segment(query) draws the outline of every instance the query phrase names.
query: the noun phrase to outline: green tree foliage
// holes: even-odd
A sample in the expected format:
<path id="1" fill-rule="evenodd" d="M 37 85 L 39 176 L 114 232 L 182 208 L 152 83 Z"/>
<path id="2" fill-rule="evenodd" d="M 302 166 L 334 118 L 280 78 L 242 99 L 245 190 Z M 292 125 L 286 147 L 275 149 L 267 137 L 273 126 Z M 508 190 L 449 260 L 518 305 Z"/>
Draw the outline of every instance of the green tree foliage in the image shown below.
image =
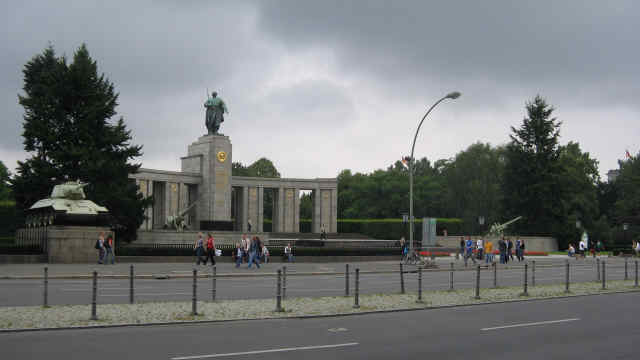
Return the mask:
<path id="1" fill-rule="evenodd" d="M 463 219 L 475 229 L 478 217 L 482 215 L 485 219 L 485 227 L 501 220 L 501 208 L 502 194 L 501 181 L 504 169 L 503 148 L 495 148 L 488 144 L 476 143 L 471 145 L 465 150 L 457 154 L 454 159 L 444 162 L 441 169 L 443 181 L 446 186 L 445 198 L 446 210 L 444 215 Z"/>
<path id="2" fill-rule="evenodd" d="M 635 225 L 640 225 L 640 151 L 636 156 L 624 161 L 619 161 L 619 174 L 615 182 L 619 188 L 619 197 L 615 203 L 615 212 L 618 223 L 626 222 Z"/>
<path id="3" fill-rule="evenodd" d="M 589 233 L 592 240 L 607 240 L 607 230 L 600 218 L 600 211 L 598 201 L 598 186 L 599 180 L 598 161 L 591 158 L 589 152 L 582 152 L 578 143 L 570 142 L 566 145 L 558 147 L 559 155 L 560 175 L 557 179 L 560 192 L 558 197 L 553 203 L 558 217 L 555 222 L 554 229 L 554 235 L 559 241 L 561 247 L 567 246 L 568 242 L 577 243 L 583 229 L 576 229 L 576 220 L 580 220 L 583 227 Z"/>
<path id="4" fill-rule="evenodd" d="M 77 179 L 90 184 L 86 189 L 87 197 L 99 204 L 106 206 L 114 217 L 116 227 L 122 239 L 134 239 L 136 231 L 144 219 L 144 209 L 151 199 L 144 200 L 137 190 L 135 183 L 129 179 L 128 175 L 137 171 L 140 165 L 129 162 L 141 155 L 141 146 L 131 145 L 131 135 L 121 116 L 115 123 L 109 122 L 116 114 L 118 94 L 114 92 L 114 86 L 103 74 L 99 74 L 96 62 L 91 58 L 86 46 L 82 44 L 74 55 L 72 63 L 68 64 L 65 57 L 57 57 L 52 47 L 45 49 L 43 53 L 33 57 L 24 67 L 24 94 L 19 96 L 19 102 L 24 108 L 24 149 L 32 155 L 23 162 L 19 162 L 18 172 L 13 181 L 13 185 L 17 206 L 21 209 L 27 208 L 39 199 L 47 197 L 55 184 Z"/>
<path id="5" fill-rule="evenodd" d="M 6 201 L 12 199 L 12 195 L 10 187 L 10 178 L 11 174 L 2 161 L 0 161 L 0 201 Z"/>
<path id="6" fill-rule="evenodd" d="M 559 178 L 562 172 L 559 161 L 560 152 L 558 146 L 558 141 L 561 122 L 550 116 L 555 109 L 548 105 L 542 97 L 536 96 L 533 101 L 526 103 L 528 117 L 524 118 L 523 123 L 519 129 L 512 127 L 511 142 L 506 146 L 505 157 L 506 161 L 503 180 L 504 195 L 503 199 L 504 215 L 509 218 L 523 215 L 523 220 L 516 223 L 514 227 L 521 233 L 534 234 L 552 234 L 557 221 L 561 218 L 561 214 L 558 210 L 557 201 L 560 197 L 561 188 L 559 184 Z"/>

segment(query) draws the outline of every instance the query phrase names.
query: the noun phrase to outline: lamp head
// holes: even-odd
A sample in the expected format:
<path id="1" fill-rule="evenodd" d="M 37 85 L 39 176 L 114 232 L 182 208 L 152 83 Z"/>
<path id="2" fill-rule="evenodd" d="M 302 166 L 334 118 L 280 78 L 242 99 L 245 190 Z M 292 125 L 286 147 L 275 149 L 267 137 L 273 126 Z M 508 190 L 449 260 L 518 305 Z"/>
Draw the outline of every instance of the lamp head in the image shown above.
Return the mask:
<path id="1" fill-rule="evenodd" d="M 461 96 L 461 93 L 457 91 L 455 91 L 446 95 L 446 98 L 452 99 L 456 99 Z"/>

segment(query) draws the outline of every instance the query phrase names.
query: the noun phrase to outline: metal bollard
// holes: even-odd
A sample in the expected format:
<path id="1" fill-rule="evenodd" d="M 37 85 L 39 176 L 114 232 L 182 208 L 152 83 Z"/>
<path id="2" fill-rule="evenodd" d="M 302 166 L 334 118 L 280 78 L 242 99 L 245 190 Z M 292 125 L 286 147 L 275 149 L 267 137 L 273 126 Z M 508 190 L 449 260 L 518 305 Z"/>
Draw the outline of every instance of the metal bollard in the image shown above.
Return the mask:
<path id="1" fill-rule="evenodd" d="M 566 260 L 566 265 L 565 288 L 565 293 L 569 293 L 570 292 L 569 288 L 570 280 L 569 278 L 570 274 L 570 267 L 569 260 Z"/>
<path id="2" fill-rule="evenodd" d="M 193 269 L 193 284 L 192 289 L 193 287 L 192 300 L 192 311 L 191 315 L 196 316 L 194 315 L 198 315 L 197 312 L 197 269 Z"/>
<path id="3" fill-rule="evenodd" d="M 353 308 L 358 308 L 360 307 L 359 302 L 359 268 L 356 268 L 355 271 L 355 290 L 354 303 Z"/>
<path id="4" fill-rule="evenodd" d="M 475 299 L 480 299 L 480 265 L 477 265 L 476 276 L 476 282 L 475 295 Z"/>
<path id="5" fill-rule="evenodd" d="M 606 289 L 606 265 L 605 260 L 602 260 L 602 288 L 603 290 Z"/>
<path id="6" fill-rule="evenodd" d="M 524 267 L 524 285 L 523 283 L 524 290 L 521 296 L 528 296 L 528 274 L 527 276 L 528 270 L 528 263 L 525 262 Z"/>
<path id="7" fill-rule="evenodd" d="M 286 274 L 287 267 L 285 266 L 283 266 L 283 275 L 282 292 L 282 298 L 283 300 L 286 299 L 286 287 L 287 289 L 286 282 Z"/>
<path id="8" fill-rule="evenodd" d="M 276 312 L 283 312 L 281 300 L 282 302 L 281 290 L 282 282 L 281 284 L 282 278 L 281 280 L 282 274 L 282 270 L 278 268 L 277 273 L 277 279 L 276 300 Z"/>
<path id="9" fill-rule="evenodd" d="M 216 301 L 217 289 L 216 285 L 217 281 L 217 267 L 214 265 L 212 268 L 212 301 L 214 302 Z"/>
<path id="10" fill-rule="evenodd" d="M 535 273 L 536 263 L 534 259 L 532 262 L 532 273 L 531 286 L 534 287 L 535 287 Z"/>
<path id="11" fill-rule="evenodd" d="M 400 263 L 400 280 L 401 290 L 401 294 L 405 294 L 405 290 L 404 275 L 403 265 L 404 264 Z"/>
<path id="12" fill-rule="evenodd" d="M 345 296 L 349 296 L 349 264 L 346 264 L 345 267 Z"/>
<path id="13" fill-rule="evenodd" d="M 97 271 L 94 270 L 93 275 L 93 284 L 92 301 L 91 316 L 90 320 L 97 320 L 97 311 L 96 307 L 97 299 Z"/>
<path id="14" fill-rule="evenodd" d="M 635 260 L 635 282 L 634 287 L 638 287 L 639 286 L 638 277 L 638 260 Z"/>
<path id="15" fill-rule="evenodd" d="M 600 281 L 600 259 L 596 259 L 596 265 L 597 281 Z"/>
<path id="16" fill-rule="evenodd" d="M 422 303 L 422 266 L 419 266 L 418 269 L 418 298 L 416 302 L 418 303 Z"/>
<path id="17" fill-rule="evenodd" d="M 451 267 L 450 274 L 450 286 L 449 291 L 454 291 L 454 263 L 450 263 L 450 269 Z"/>
<path id="18" fill-rule="evenodd" d="M 493 287 L 495 288 L 499 287 L 497 285 L 497 265 L 494 261 L 494 263 L 492 263 L 493 269 L 493 276 L 494 274 L 493 281 Z"/>
<path id="19" fill-rule="evenodd" d="M 133 304 L 134 302 L 134 264 L 130 265 L 130 289 L 129 296 L 130 304 Z"/>
<path id="20" fill-rule="evenodd" d="M 48 307 L 48 267 L 44 267 L 44 284 L 43 295 L 44 297 L 43 302 L 43 307 L 47 308 Z"/>
<path id="21" fill-rule="evenodd" d="M 624 262 L 625 268 L 625 275 L 624 280 L 628 280 L 628 260 L 629 259 L 625 258 L 625 264 Z"/>

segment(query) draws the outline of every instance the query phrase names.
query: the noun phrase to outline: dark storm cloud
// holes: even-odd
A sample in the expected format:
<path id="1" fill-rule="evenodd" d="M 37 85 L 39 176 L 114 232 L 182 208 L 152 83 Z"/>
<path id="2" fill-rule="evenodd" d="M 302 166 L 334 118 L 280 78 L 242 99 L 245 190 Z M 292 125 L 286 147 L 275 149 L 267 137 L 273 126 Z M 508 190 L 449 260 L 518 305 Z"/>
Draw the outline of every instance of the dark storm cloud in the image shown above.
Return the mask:
<path id="1" fill-rule="evenodd" d="M 640 77 L 637 67 L 640 51 L 636 45 L 640 4 L 632 1 L 412 1 L 306 1 L 303 6 L 297 1 L 261 1 L 260 25 L 276 38 L 294 47 L 304 47 L 310 44 L 322 44 L 335 47 L 345 72 L 359 72 L 375 77 L 396 90 L 405 89 L 423 90 L 438 82 L 465 85 L 480 89 L 486 81 L 500 83 L 504 86 L 529 87 L 535 91 L 556 88 L 554 92 L 568 96 L 577 93 L 599 93 L 605 86 L 607 100 L 635 106 Z M 493 91 L 486 96 L 496 96 Z"/>
<path id="2" fill-rule="evenodd" d="M 517 125 L 523 117 L 524 102 L 539 93 L 557 107 L 566 140 L 577 141 L 601 161 L 601 173 L 612 167 L 626 145 L 635 153 L 639 126 L 632 126 L 640 114 L 637 98 L 640 94 L 640 51 L 636 45 L 640 3 L 629 1 L 328 1 L 173 1 L 131 2 L 117 1 L 5 2 L 0 18 L 6 29 L 0 41 L 0 104 L 1 110 L 0 157 L 9 167 L 24 156 L 20 135 L 23 109 L 16 102 L 22 86 L 22 66 L 50 42 L 58 52 L 70 58 L 81 43 L 87 43 L 89 51 L 120 94 L 118 111 L 131 129 L 135 143 L 144 145 L 143 166 L 177 170 L 187 145 L 203 134 L 205 89 L 218 91 L 231 110 L 221 131 L 233 138 L 233 160 L 249 163 L 264 155 L 273 160 L 285 177 L 335 176 L 343 167 L 365 172 L 392 163 L 402 155 L 419 118 L 433 101 L 451 90 L 463 91 L 462 98 L 437 110 L 425 125 L 416 152 L 431 158 L 451 157 L 474 141 L 506 142 L 510 125 Z M 616 146 L 608 145 L 615 138 Z"/>

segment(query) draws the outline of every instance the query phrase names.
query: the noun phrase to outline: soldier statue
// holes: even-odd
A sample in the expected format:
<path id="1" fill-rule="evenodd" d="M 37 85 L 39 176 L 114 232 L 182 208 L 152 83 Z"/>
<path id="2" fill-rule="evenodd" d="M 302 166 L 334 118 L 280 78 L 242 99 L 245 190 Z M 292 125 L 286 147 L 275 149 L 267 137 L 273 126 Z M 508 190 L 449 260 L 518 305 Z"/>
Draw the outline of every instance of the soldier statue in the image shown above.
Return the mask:
<path id="1" fill-rule="evenodd" d="M 224 113 L 229 113 L 223 100 L 217 97 L 217 92 L 214 91 L 204 104 L 204 106 L 206 109 L 206 115 L 205 124 L 208 131 L 208 135 L 219 135 L 218 131 L 222 122 L 224 121 Z"/>

